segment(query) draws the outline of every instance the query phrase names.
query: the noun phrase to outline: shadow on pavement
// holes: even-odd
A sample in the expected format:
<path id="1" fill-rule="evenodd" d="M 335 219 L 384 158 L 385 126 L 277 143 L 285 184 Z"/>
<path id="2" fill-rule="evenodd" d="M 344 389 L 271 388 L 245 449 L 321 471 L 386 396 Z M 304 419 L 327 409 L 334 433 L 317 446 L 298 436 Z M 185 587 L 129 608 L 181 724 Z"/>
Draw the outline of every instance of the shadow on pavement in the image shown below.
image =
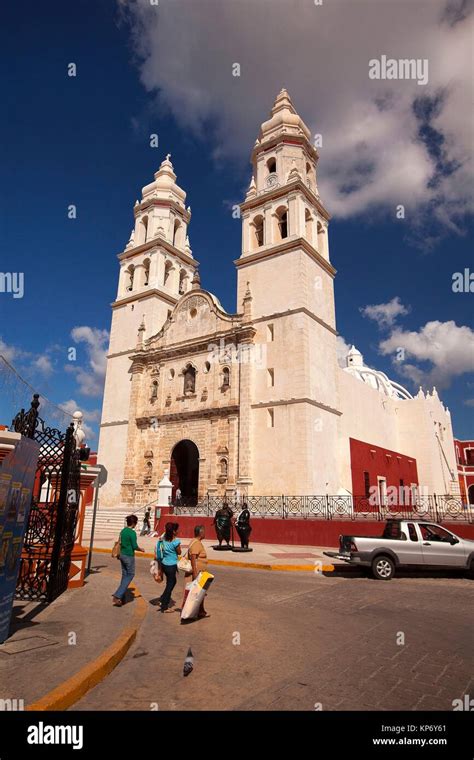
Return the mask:
<path id="1" fill-rule="evenodd" d="M 428 569 L 420 571 L 416 570 L 401 569 L 397 569 L 394 579 L 405 578 L 413 578 L 426 579 L 430 578 L 441 579 L 439 578 L 453 579 L 466 578 L 467 574 L 465 570 L 436 570 Z M 348 566 L 335 565 L 335 570 L 331 572 L 322 572 L 325 577 L 363 578 L 367 578 L 371 580 L 376 580 L 372 574 L 370 568 L 364 568 Z"/>
<path id="2" fill-rule="evenodd" d="M 9 638 L 19 631 L 40 625 L 40 623 L 34 622 L 35 617 L 48 607 L 47 603 L 43 601 L 25 601 L 17 600 L 14 603 L 9 634 Z"/>

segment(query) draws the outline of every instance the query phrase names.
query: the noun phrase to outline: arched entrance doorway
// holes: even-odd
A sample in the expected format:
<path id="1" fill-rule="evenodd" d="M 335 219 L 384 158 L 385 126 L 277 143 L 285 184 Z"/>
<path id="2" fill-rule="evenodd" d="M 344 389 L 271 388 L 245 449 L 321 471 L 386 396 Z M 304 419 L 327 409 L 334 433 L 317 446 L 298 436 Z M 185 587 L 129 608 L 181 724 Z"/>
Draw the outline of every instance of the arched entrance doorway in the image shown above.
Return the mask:
<path id="1" fill-rule="evenodd" d="M 470 505 L 474 505 L 474 484 L 472 485 L 470 485 L 468 489 L 468 502 Z"/>
<path id="2" fill-rule="evenodd" d="M 196 445 L 190 440 L 182 440 L 174 447 L 171 458 L 170 469 L 170 479 L 173 485 L 172 494 L 172 500 L 175 505 L 176 501 L 176 492 L 179 486 L 181 492 L 182 504 L 186 506 L 193 506 L 197 503 L 199 476 L 199 451 Z"/>

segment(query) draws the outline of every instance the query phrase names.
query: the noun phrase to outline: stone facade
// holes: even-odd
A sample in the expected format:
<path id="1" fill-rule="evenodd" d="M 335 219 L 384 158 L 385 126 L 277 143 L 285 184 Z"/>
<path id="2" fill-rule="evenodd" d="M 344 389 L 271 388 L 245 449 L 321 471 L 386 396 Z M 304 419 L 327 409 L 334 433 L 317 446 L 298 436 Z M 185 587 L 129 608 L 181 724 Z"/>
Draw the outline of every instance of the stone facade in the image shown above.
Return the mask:
<path id="1" fill-rule="evenodd" d="M 330 261 L 328 234 L 330 216 L 322 204 L 317 185 L 318 153 L 311 143 L 309 130 L 295 110 L 286 90 L 282 90 L 275 102 L 270 119 L 263 123 L 252 153 L 253 177 L 241 208 L 242 252 L 237 261 L 237 311 L 229 315 L 214 295 L 202 289 L 186 231 L 191 217 L 168 155 L 134 207 L 135 225 L 128 245 L 121 254 L 118 293 L 114 303 L 98 459 L 108 469 L 108 480 L 101 492 L 101 504 L 143 504 L 154 500 L 163 473 L 168 469 L 176 490 L 178 482 L 190 500 L 202 499 L 207 493 L 223 495 L 238 492 L 262 495 L 338 494 L 351 491 L 350 438 L 370 442 L 387 450 L 406 453 L 417 460 L 420 483 L 440 493 L 450 492 L 456 469 L 450 416 L 435 393 L 414 398 L 382 374 L 364 367 L 362 357 L 355 350 L 348 355 L 346 371 L 337 364 L 334 286 L 335 270 Z"/>

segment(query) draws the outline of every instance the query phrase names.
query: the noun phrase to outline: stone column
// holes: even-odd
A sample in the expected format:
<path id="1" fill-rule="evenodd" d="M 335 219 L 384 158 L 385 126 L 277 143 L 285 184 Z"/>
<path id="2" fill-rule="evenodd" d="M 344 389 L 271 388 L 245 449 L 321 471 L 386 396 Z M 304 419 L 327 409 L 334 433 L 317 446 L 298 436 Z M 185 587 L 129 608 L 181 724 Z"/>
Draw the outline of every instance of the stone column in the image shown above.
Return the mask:
<path id="1" fill-rule="evenodd" d="M 240 414 L 239 412 L 238 441 L 238 460 L 237 483 L 241 487 L 246 488 L 252 484 L 250 455 L 251 437 L 251 391 L 253 362 L 253 358 L 251 354 L 252 348 L 252 343 L 250 339 L 249 340 L 239 344 L 239 353 L 241 358 L 241 362 L 239 366 L 239 381 L 240 387 L 239 398 Z"/>
<path id="2" fill-rule="evenodd" d="M 237 482 L 238 472 L 238 467 L 237 456 L 239 444 L 238 415 L 231 415 L 228 419 L 229 430 L 228 431 L 228 448 L 229 452 L 228 461 L 228 485 L 233 485 Z"/>
<path id="3" fill-rule="evenodd" d="M 242 254 L 245 254 L 250 251 L 250 216 L 248 211 L 242 216 Z"/>
<path id="4" fill-rule="evenodd" d="M 153 281 L 156 288 L 162 289 L 164 281 L 164 275 L 165 259 L 163 251 L 159 248 L 155 255 L 155 259 Z"/>
<path id="5" fill-rule="evenodd" d="M 127 266 L 122 266 L 120 270 L 118 290 L 117 295 L 117 299 L 123 297 L 127 294 L 126 288 L 129 280 L 129 274 L 127 271 Z"/>
<path id="6" fill-rule="evenodd" d="M 289 238 L 299 233 L 299 225 L 298 212 L 297 197 L 295 193 L 291 193 L 288 197 L 288 238 Z"/>
<path id="7" fill-rule="evenodd" d="M 124 476 L 124 480 L 136 482 L 138 474 L 136 471 L 136 461 L 139 454 L 140 446 L 140 431 L 136 424 L 136 419 L 140 401 L 140 391 L 143 378 L 144 364 L 143 360 L 135 360 L 132 365 L 131 370 L 132 377 L 131 386 L 129 414 L 129 421 L 127 443 L 127 454 L 125 462 Z"/>
<path id="8" fill-rule="evenodd" d="M 264 245 L 267 246 L 273 244 L 273 221 L 272 208 L 271 204 L 269 204 L 264 206 Z"/>
<path id="9" fill-rule="evenodd" d="M 210 420 L 209 445 L 209 473 L 208 490 L 211 495 L 215 495 L 218 489 L 217 482 L 217 451 L 219 443 L 219 417 L 212 417 Z"/>
<path id="10" fill-rule="evenodd" d="M 133 290 L 140 290 L 144 287 L 145 277 L 145 267 L 143 263 L 140 263 L 135 265 L 134 279 L 134 283 Z"/>

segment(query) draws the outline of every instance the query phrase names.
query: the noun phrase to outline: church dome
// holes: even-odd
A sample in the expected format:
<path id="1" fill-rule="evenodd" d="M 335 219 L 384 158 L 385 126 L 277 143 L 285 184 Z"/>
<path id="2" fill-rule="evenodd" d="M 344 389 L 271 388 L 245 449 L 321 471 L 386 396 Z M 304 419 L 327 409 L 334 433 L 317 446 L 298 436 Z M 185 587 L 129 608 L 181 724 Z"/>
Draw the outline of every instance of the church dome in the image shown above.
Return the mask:
<path id="1" fill-rule="evenodd" d="M 386 374 L 381 371 L 370 368 L 364 365 L 362 355 L 353 344 L 346 356 L 346 366 L 343 370 L 357 379 L 367 384 L 385 396 L 392 398 L 409 399 L 413 398 L 411 394 L 401 385 L 390 379 Z"/>
<path id="2" fill-rule="evenodd" d="M 270 139 L 283 132 L 291 134 L 302 134 L 309 140 L 311 136 L 309 129 L 296 111 L 286 89 L 282 89 L 276 99 L 271 112 L 272 115 L 270 119 L 262 124 L 259 137 L 260 141 Z"/>
<path id="3" fill-rule="evenodd" d="M 173 199 L 183 206 L 186 198 L 186 193 L 176 183 L 177 176 L 174 171 L 173 165 L 170 159 L 169 153 L 162 162 L 158 170 L 154 175 L 154 181 L 146 186 L 142 188 L 143 200 L 150 197 L 157 197 L 167 199 Z"/>

